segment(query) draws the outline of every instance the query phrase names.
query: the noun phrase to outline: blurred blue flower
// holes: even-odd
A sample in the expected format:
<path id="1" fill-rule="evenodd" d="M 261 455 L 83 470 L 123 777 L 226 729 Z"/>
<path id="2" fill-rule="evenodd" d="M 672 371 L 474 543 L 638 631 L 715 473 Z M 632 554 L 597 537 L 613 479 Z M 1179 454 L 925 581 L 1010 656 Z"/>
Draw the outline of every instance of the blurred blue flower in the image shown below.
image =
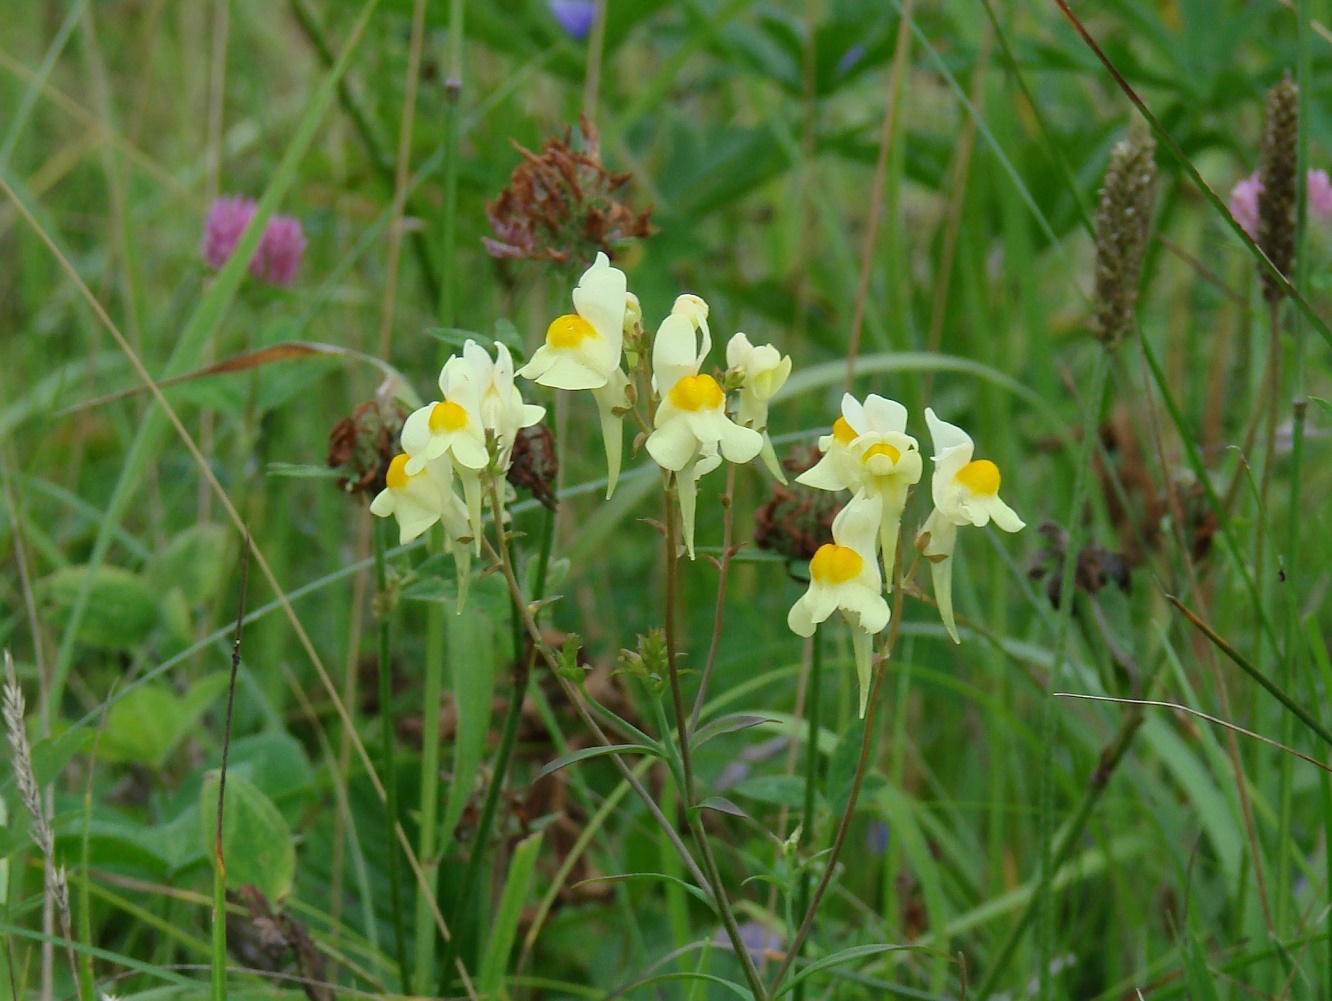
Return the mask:
<path id="1" fill-rule="evenodd" d="M 761 963 L 775 953 L 780 953 L 784 946 L 783 938 L 778 932 L 756 922 L 747 920 L 739 925 L 740 937 L 755 964 Z M 725 929 L 720 927 L 714 934 L 713 946 L 733 951 L 733 946 Z"/>
<path id="2" fill-rule="evenodd" d="M 548 0 L 548 8 L 567 33 L 576 40 L 584 40 L 591 30 L 596 14 L 596 0 Z"/>
<path id="3" fill-rule="evenodd" d="M 878 820 L 871 824 L 866 833 L 866 847 L 872 855 L 881 855 L 886 852 L 889 842 L 889 828 L 886 821 Z"/>
<path id="4" fill-rule="evenodd" d="M 836 68 L 836 74 L 839 78 L 847 75 L 865 55 L 867 50 L 865 43 L 856 43 L 848 48 L 839 59 Z"/>

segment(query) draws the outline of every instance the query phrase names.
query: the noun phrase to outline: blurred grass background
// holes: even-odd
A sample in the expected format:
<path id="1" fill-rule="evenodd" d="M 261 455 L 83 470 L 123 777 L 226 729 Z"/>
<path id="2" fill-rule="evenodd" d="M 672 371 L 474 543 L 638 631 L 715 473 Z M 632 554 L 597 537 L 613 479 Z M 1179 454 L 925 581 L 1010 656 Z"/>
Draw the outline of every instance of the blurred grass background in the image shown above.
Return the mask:
<path id="1" fill-rule="evenodd" d="M 311 340 L 378 355 L 388 306 L 388 359 L 427 399 L 447 348 L 428 330 L 515 331 L 530 349 L 567 304 L 574 270 L 488 257 L 486 209 L 520 159 L 593 105 L 606 164 L 632 173 L 626 200 L 652 209 L 657 232 L 619 257 L 652 326 L 683 290 L 706 298 L 719 339 L 738 329 L 788 350 L 806 381 L 772 409 L 773 435 L 810 444 L 832 424 L 857 308 L 864 316 L 855 389 L 903 400 L 925 447 L 924 405 L 966 428 L 1004 472 L 1004 495 L 1030 526 L 1016 538 L 964 532 L 956 584 L 965 643 L 951 645 L 928 602 L 910 597 L 887 679 L 875 764 L 812 954 L 885 941 L 923 947 L 872 956 L 810 978 L 817 997 L 972 997 L 1035 893 L 1045 905 L 987 988 L 1004 997 L 1329 997 L 1327 780 L 1315 767 L 1178 711 L 1151 707 L 1104 791 L 1088 783 L 1132 708 L 1058 699 L 1044 727 L 1050 689 L 1162 699 L 1220 716 L 1327 761 L 1327 750 L 1164 600 L 1175 594 L 1320 720 L 1328 717 L 1327 404 L 1311 404 L 1299 493 L 1290 491 L 1293 392 L 1329 397 L 1328 346 L 1287 308 L 1276 452 L 1242 445 L 1262 413 L 1269 332 L 1252 256 L 1163 148 L 1154 238 L 1144 266 L 1139 335 L 1113 356 L 1104 405 L 1088 398 L 1101 349 L 1088 331 L 1093 245 L 1087 226 L 1110 149 L 1129 126 L 1129 101 L 1053 4 L 839 0 L 608 0 L 603 38 L 575 39 L 539 0 L 466 3 L 457 104 L 450 98 L 450 2 L 424 3 L 404 242 L 396 267 L 389 249 L 414 7 L 410 0 L 206 0 L 4 3 L 0 55 L 0 561 L 0 641 L 19 661 L 42 780 L 54 780 L 57 841 L 86 914 L 99 989 L 123 997 L 198 993 L 208 954 L 208 865 L 200 829 L 203 773 L 217 764 L 240 535 L 149 395 L 78 405 L 142 383 L 105 323 L 111 320 L 154 378 L 286 340 Z M 255 571 L 231 758 L 277 810 L 296 851 L 260 873 L 315 939 L 334 982 L 377 995 L 393 988 L 381 807 L 333 698 L 379 761 L 366 512 L 324 478 L 277 474 L 322 463 L 331 427 L 379 384 L 374 366 L 337 358 L 287 362 L 165 389 L 312 640 L 308 650 Z M 492 884 L 498 901 L 511 855 L 532 826 L 546 831 L 497 987 L 515 997 L 724 996 L 701 982 L 631 987 L 660 967 L 736 975 L 723 949 L 671 952 L 712 938 L 714 917 L 671 881 L 579 882 L 596 876 L 680 872 L 662 839 L 603 762 L 587 762 L 558 782 L 530 778 L 578 728 L 554 690 L 525 729 Z M 1076 12 L 1208 184 L 1222 195 L 1257 167 L 1264 92 L 1309 49 L 1303 124 L 1315 168 L 1332 145 L 1326 0 L 1307 0 L 1308 25 L 1280 2 L 1107 0 Z M 733 575 L 709 713 L 761 712 L 779 721 L 717 738 L 698 754 L 703 785 L 741 804 L 755 822 L 709 815 L 743 919 L 786 935 L 782 841 L 798 823 L 802 647 L 783 622 L 800 586 L 749 549 Z M 555 555 L 570 560 L 553 625 L 580 633 L 602 666 L 662 616 L 652 472 L 631 473 L 612 503 L 600 501 L 601 451 L 591 406 L 561 402 L 565 491 Z M 207 206 L 220 193 L 244 193 L 302 221 L 310 248 L 289 291 L 203 269 L 198 250 Z M 40 994 L 41 870 L 8 782 L 5 990 Z M 450 639 L 446 705 L 502 703 L 507 612 L 483 583 Z M 1130 588 L 1078 594 L 1065 628 L 1030 566 L 1050 559 L 1046 520 L 1134 561 Z M 395 619 L 396 718 L 409 833 L 415 824 L 426 601 L 403 600 Z M 825 709 L 826 797 L 815 826 L 833 825 L 859 743 L 849 647 L 833 632 Z M 716 571 L 703 559 L 686 569 L 686 643 L 697 667 L 711 632 Z M 1311 216 L 1299 287 L 1326 318 L 1329 232 Z M 1041 849 L 1095 789 L 1099 797 L 1052 886 L 1040 887 Z M 739 471 L 735 518 L 743 541 L 771 483 L 759 466 Z M 700 498 L 699 546 L 720 544 L 719 475 Z M 1072 509 L 1083 427 L 1096 427 L 1088 504 Z M 237 992 L 294 995 L 296 985 L 236 974 Z M 605 681 L 621 713 L 646 711 L 632 684 Z M 445 848 L 440 885 L 444 913 L 464 842 Z M 1161 504 L 1170 484 L 1187 499 L 1185 525 Z M 923 484 L 907 513 L 910 529 L 929 511 Z M 1275 485 L 1261 504 L 1259 471 L 1272 460 Z M 73 271 L 107 312 L 101 318 L 69 277 Z M 420 555 L 394 558 L 409 587 Z M 569 871 L 560 870 L 580 833 L 589 841 Z M 75 991 L 57 962 L 54 995 Z M 883 220 L 865 248 L 875 200 Z"/>

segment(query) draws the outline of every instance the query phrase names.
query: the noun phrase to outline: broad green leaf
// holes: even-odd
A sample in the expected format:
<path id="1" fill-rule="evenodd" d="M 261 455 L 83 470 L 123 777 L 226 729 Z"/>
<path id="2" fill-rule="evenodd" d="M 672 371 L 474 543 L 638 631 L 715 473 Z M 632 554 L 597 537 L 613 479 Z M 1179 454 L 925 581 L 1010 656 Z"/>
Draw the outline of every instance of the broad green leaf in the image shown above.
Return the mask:
<path id="1" fill-rule="evenodd" d="M 238 889 L 245 883 L 252 883 L 272 901 L 280 901 L 290 892 L 295 876 L 295 853 L 290 830 L 280 811 L 258 787 L 241 776 L 229 773 L 226 781 L 223 826 L 223 856 L 226 869 L 226 884 L 229 889 Z M 200 810 L 202 819 L 201 832 L 206 853 L 212 857 L 217 820 L 218 772 L 213 770 L 206 776 L 201 789 Z"/>
<path id="2" fill-rule="evenodd" d="M 137 686 L 115 702 L 107 714 L 106 726 L 98 748 L 99 756 L 106 761 L 141 763 L 160 770 L 181 741 L 193 730 L 198 720 L 216 698 L 225 691 L 229 678 L 226 672 L 218 672 L 197 681 L 184 696 L 178 696 L 162 683 L 150 683 Z"/>
<path id="3" fill-rule="evenodd" d="M 803 777 L 791 775 L 762 775 L 748 778 L 737 784 L 732 791 L 736 794 L 775 805 L 797 808 L 803 807 L 805 784 Z"/>
<path id="4" fill-rule="evenodd" d="M 220 524 L 208 523 L 189 527 L 174 537 L 164 549 L 157 551 L 145 570 L 145 578 L 160 595 L 175 586 L 192 605 L 216 601 L 227 579 L 229 569 L 225 564 L 229 529 Z"/>
<path id="5" fill-rule="evenodd" d="M 86 589 L 88 594 L 87 608 L 78 625 L 76 637 L 84 645 L 111 650 L 131 649 L 142 643 L 158 623 L 157 595 L 152 586 L 140 576 L 122 568 L 103 566 L 95 569 L 82 565 L 61 569 L 38 582 L 35 590 L 47 621 L 62 629 L 70 623 L 81 591 Z"/>
<path id="6" fill-rule="evenodd" d="M 496 998 L 504 976 L 523 910 L 529 895 L 543 836 L 540 831 L 519 842 L 514 851 L 500 903 L 489 927 L 477 985 L 480 995 Z"/>
<path id="7" fill-rule="evenodd" d="M 315 787 L 315 774 L 305 750 L 297 739 L 282 731 L 268 731 L 232 741 L 227 767 L 251 781 L 281 808 L 289 821 L 295 821 Z"/>

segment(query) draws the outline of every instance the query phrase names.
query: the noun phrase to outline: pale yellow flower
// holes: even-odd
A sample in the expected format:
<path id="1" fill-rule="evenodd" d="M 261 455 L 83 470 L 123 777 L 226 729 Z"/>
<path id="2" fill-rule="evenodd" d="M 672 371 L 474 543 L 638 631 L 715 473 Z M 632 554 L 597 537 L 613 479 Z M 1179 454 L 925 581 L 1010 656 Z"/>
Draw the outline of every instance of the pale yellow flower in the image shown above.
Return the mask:
<path id="1" fill-rule="evenodd" d="M 991 521 L 1005 532 L 1016 532 L 1025 527 L 1024 521 L 998 496 L 1001 480 L 999 468 L 989 459 L 973 460 L 974 442 L 965 431 L 938 418 L 928 407 L 925 413 L 935 450 L 932 491 L 935 508 L 921 529 L 922 554 L 930 561 L 936 601 L 945 627 L 955 642 L 961 642 L 956 628 L 952 597 L 952 568 L 958 528 L 965 525 L 984 526 Z"/>
<path id="2" fill-rule="evenodd" d="M 823 456 L 817 464 L 796 478 L 798 483 L 831 491 L 845 489 L 880 497 L 883 501 L 879 534 L 885 578 L 890 591 L 902 516 L 910 487 L 919 481 L 922 473 L 922 463 L 917 441 L 906 433 L 907 411 L 900 403 L 872 394 L 861 404 L 850 394 L 845 394 L 842 401 L 842 416 L 834 424 L 833 433 L 820 439 Z"/>
<path id="3" fill-rule="evenodd" d="M 473 538 L 467 510 L 452 488 L 453 468 L 449 459 L 444 457 L 429 461 L 415 473 L 408 473 L 409 455 L 399 454 L 392 459 L 386 475 L 386 487 L 372 501 L 370 511 L 378 517 L 395 517 L 399 526 L 401 544 L 407 544 L 422 535 L 436 523 L 442 523 L 457 566 L 459 585 L 459 611 L 465 598 L 470 566 L 470 552 L 466 543 Z"/>
<path id="4" fill-rule="evenodd" d="M 572 294 L 575 312 L 558 317 L 548 326 L 545 341 L 517 374 L 552 389 L 591 390 L 598 407 L 608 466 L 607 499 L 613 494 L 622 463 L 622 412 L 629 404 L 626 391 L 630 381 L 621 366 L 626 312 L 629 302 L 625 273 L 611 266 L 605 253 L 599 253 L 594 264 L 584 273 Z"/>
<path id="5" fill-rule="evenodd" d="M 890 618 L 890 610 L 883 596 L 877 557 L 876 540 L 883 502 L 879 497 L 858 494 L 839 512 L 832 525 L 834 543 L 822 545 L 809 563 L 810 581 L 808 590 L 793 605 L 788 614 L 788 626 L 798 635 L 808 637 L 837 610 L 841 612 L 851 628 L 859 685 L 859 713 L 865 715 L 871 679 L 873 637 L 885 628 Z"/>
<path id="6" fill-rule="evenodd" d="M 484 430 L 493 432 L 497 446 L 496 465 L 500 472 L 507 471 L 518 432 L 539 422 L 545 416 L 545 409 L 541 406 L 526 404 L 514 383 L 514 372 L 511 354 L 504 344 L 496 342 L 496 357 L 492 360 L 486 350 L 470 338 L 464 344 L 463 357 L 468 369 L 467 377 L 475 381 L 479 387 L 479 415 Z"/>
<path id="7" fill-rule="evenodd" d="M 792 360 L 772 345 L 754 346 L 744 333 L 736 333 L 728 343 L 726 352 L 728 369 L 739 374 L 741 378 L 736 422 L 762 432 L 763 444 L 760 455 L 770 472 L 783 484 L 787 482 L 767 432 L 769 402 L 786 382 L 791 372 Z"/>
<path id="8" fill-rule="evenodd" d="M 408 458 L 405 470 L 408 475 L 416 475 L 430 463 L 447 456 L 462 485 L 470 529 L 476 552 L 480 553 L 483 526 L 482 519 L 483 486 L 481 478 L 491 459 L 486 446 L 486 431 L 481 419 L 481 394 L 484 388 L 478 374 L 466 358 L 455 356 L 446 361 L 438 380 L 443 400 L 429 404 L 408 416 L 401 433 L 401 444 Z"/>
<path id="9" fill-rule="evenodd" d="M 663 469 L 675 473 L 680 503 L 684 542 L 691 559 L 694 555 L 694 515 L 699 462 L 707 459 L 706 468 L 718 466 L 717 452 L 728 461 L 743 463 L 752 460 L 762 448 L 763 437 L 754 429 L 741 427 L 728 418 L 725 411 L 725 393 L 714 377 L 698 371 L 710 347 L 706 304 L 696 296 L 679 296 L 670 316 L 659 327 L 653 347 L 654 381 L 662 398 L 654 418 L 654 429 L 645 442 L 649 454 Z M 702 332 L 701 350 L 697 348 L 696 331 Z"/>

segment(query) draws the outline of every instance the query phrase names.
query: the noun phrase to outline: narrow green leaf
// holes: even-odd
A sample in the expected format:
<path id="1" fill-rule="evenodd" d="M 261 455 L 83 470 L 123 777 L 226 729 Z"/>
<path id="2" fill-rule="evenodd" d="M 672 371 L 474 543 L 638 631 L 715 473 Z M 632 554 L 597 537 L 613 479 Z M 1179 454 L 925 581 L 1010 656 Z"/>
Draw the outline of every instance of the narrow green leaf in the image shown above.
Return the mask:
<path id="1" fill-rule="evenodd" d="M 793 990 L 795 986 L 816 973 L 843 965 L 858 959 L 899 951 L 918 950 L 925 951 L 923 947 L 907 945 L 873 944 L 852 947 L 833 953 L 818 960 L 801 969 L 798 973 L 786 980 L 773 996 L 775 999 Z"/>
<path id="2" fill-rule="evenodd" d="M 540 831 L 519 842 L 513 854 L 503 893 L 496 913 L 490 924 L 477 983 L 478 992 L 484 997 L 497 997 L 517 932 L 523 908 L 528 898 L 543 837 Z"/>
<path id="3" fill-rule="evenodd" d="M 652 872 L 636 872 L 598 877 L 581 881 L 573 886 L 580 886 L 598 883 L 630 882 L 641 880 L 668 883 L 683 890 L 703 903 L 715 912 L 716 909 L 710 896 L 701 888 L 680 878 L 668 874 Z"/>
<path id="4" fill-rule="evenodd" d="M 697 748 L 718 736 L 743 730 L 765 723 L 777 722 L 776 718 L 770 715 L 742 714 L 732 714 L 714 720 L 698 729 L 695 733 L 691 746 Z"/>
<path id="5" fill-rule="evenodd" d="M 640 754 L 660 758 L 664 756 L 658 747 L 639 744 L 616 744 L 584 748 L 558 757 L 547 764 L 538 772 L 536 778 L 540 778 L 560 770 L 569 765 L 583 761 L 615 754 Z"/>
<path id="6" fill-rule="evenodd" d="M 448 666 L 451 678 L 457 722 L 453 746 L 454 758 L 439 844 L 447 844 L 471 797 L 489 733 L 497 660 L 509 660 L 502 655 L 496 642 L 494 620 L 477 608 L 464 615 L 446 614 Z"/>

